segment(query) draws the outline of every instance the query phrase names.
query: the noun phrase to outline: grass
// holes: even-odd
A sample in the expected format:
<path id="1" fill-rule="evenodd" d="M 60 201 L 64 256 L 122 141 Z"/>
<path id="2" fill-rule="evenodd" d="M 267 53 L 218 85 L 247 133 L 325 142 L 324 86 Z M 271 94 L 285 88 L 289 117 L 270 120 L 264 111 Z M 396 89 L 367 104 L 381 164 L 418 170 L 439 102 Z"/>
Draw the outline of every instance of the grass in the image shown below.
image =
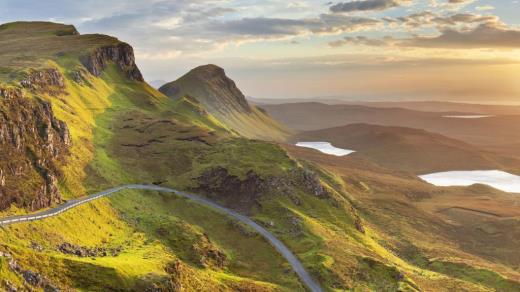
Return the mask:
<path id="1" fill-rule="evenodd" d="M 24 32 L 32 25 L 20 23 L 0 27 L 0 36 L 12 35 L 21 40 L 12 44 L 0 40 L 0 55 L 9 57 L 0 59 L 0 80 L 11 83 L 28 67 L 55 67 L 65 76 L 66 94 L 58 96 L 40 95 L 51 103 L 57 116 L 69 125 L 73 142 L 68 159 L 62 166 L 65 176 L 60 182 L 60 189 L 67 199 L 126 183 L 159 183 L 179 189 L 197 189 L 200 175 L 218 166 L 242 182 L 250 171 L 262 179 L 290 177 L 294 170 L 302 166 L 317 173 L 321 182 L 330 192 L 329 197 L 317 197 L 302 186 L 290 186 L 282 192 L 251 198 L 245 192 L 242 198 L 259 201 L 257 207 L 250 210 L 251 217 L 278 236 L 298 257 L 327 291 L 412 291 L 417 288 L 438 291 L 460 290 L 483 291 L 491 287 L 499 289 L 516 288 L 515 283 L 494 272 L 446 262 L 424 266 L 396 253 L 394 238 L 387 234 L 396 225 L 429 227 L 429 221 L 419 216 L 412 221 L 384 212 L 378 217 L 371 213 L 378 208 L 360 201 L 358 196 L 374 196 L 382 190 L 373 177 L 353 185 L 340 173 L 298 160 L 278 144 L 238 137 L 254 135 L 249 130 L 259 127 L 269 132 L 268 121 L 240 115 L 222 116 L 209 112 L 200 100 L 187 97 L 171 100 L 144 83 L 130 81 L 112 63 L 99 78 L 90 76 L 84 84 L 72 82 L 70 73 L 82 69 L 77 57 L 96 46 L 114 43 L 115 39 L 97 35 L 85 36 L 62 35 L 71 28 L 42 23 L 34 33 Z M 71 287 L 83 291 L 129 290 L 144 291 L 153 282 L 162 287 L 169 285 L 180 286 L 187 291 L 302 291 L 303 287 L 288 265 L 264 239 L 219 213 L 174 196 L 149 192 L 127 191 L 80 207 L 54 218 L 0 229 L 0 250 L 12 253 L 22 267 L 38 271 L 63 288 Z M 56 247 L 63 242 L 90 247 L 122 247 L 122 253 L 114 257 L 81 258 L 60 253 Z M 20 286 L 23 280 L 7 268 L 6 258 L 0 258 L 0 277 Z M 402 236 L 412 236 L 421 242 L 428 242 L 429 236 L 404 230 Z M 20 47 L 43 42 L 25 55 L 20 53 Z M 358 216 L 362 217 L 365 234 L 355 229 Z M 432 244 L 428 247 L 446 252 L 446 246 Z M 392 211 L 411 212 L 408 208 L 391 206 Z M 30 246 L 34 243 L 43 248 L 41 253 Z M 226 255 L 222 263 L 215 255 Z M 33 93 L 26 91 L 28 98 L 34 98 Z M 26 212 L 14 208 L 9 212 Z"/>

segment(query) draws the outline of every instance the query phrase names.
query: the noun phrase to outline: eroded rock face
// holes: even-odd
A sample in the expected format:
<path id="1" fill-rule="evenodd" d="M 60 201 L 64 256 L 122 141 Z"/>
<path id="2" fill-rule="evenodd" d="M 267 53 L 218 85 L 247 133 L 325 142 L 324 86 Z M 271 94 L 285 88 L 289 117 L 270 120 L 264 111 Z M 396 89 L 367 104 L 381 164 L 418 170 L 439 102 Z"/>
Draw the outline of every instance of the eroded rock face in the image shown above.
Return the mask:
<path id="1" fill-rule="evenodd" d="M 121 253 L 122 249 L 121 247 L 112 248 L 102 247 L 95 247 L 91 248 L 87 247 L 79 246 L 65 242 L 59 245 L 58 248 L 59 251 L 65 254 L 74 255 L 80 257 L 100 257 L 113 256 L 111 257 L 117 256 Z"/>
<path id="2" fill-rule="evenodd" d="M 197 256 L 199 264 L 204 267 L 212 267 L 223 268 L 226 264 L 227 260 L 227 256 L 214 245 L 209 238 L 207 234 L 203 234 L 200 241 L 193 245 L 192 248 L 195 255 Z"/>
<path id="3" fill-rule="evenodd" d="M 37 70 L 32 70 L 24 79 L 20 81 L 20 85 L 25 88 L 42 93 L 48 93 L 55 96 L 63 92 L 64 87 L 65 89 L 64 77 L 57 69 L 53 68 L 47 68 L 49 69 Z"/>
<path id="4" fill-rule="evenodd" d="M 31 270 L 25 269 L 19 265 L 19 263 L 14 259 L 12 255 L 8 253 L 0 252 L 0 257 L 7 259 L 9 269 L 20 276 L 24 282 L 24 286 L 21 291 L 34 291 L 35 288 L 45 291 L 54 292 L 59 292 L 60 290 L 49 280 L 41 274 L 37 272 Z M 20 291 L 14 285 L 8 282 L 3 283 L 8 289 L 8 291 Z"/>
<path id="5" fill-rule="evenodd" d="M 60 202 L 61 198 L 57 185 L 61 174 L 58 166 L 65 158 L 71 143 L 70 133 L 66 124 L 55 117 L 50 104 L 40 100 L 24 98 L 20 89 L 0 89 L 0 211 L 8 208 L 11 204 L 35 210 L 49 206 L 54 202 Z"/>
<path id="6" fill-rule="evenodd" d="M 106 67 L 109 62 L 114 62 L 122 71 L 126 73 L 129 78 L 136 81 L 144 81 L 141 73 L 135 63 L 135 59 L 132 47 L 125 43 L 120 43 L 116 45 L 103 47 L 96 49 L 89 55 L 82 58 L 81 61 L 91 74 L 96 76 L 100 76 L 102 72 Z"/>
<path id="7" fill-rule="evenodd" d="M 298 199 L 294 194 L 299 190 L 320 197 L 326 198 L 330 196 L 329 192 L 321 183 L 318 177 L 314 172 L 301 168 L 297 168 L 291 171 L 284 177 L 277 176 L 262 178 L 253 171 L 249 171 L 242 179 L 229 173 L 224 167 L 216 167 L 203 173 L 197 180 L 199 185 L 194 191 L 204 193 L 221 201 L 232 208 L 247 212 L 254 206 L 261 206 L 259 202 L 260 197 L 264 195 L 282 195 L 289 196 L 298 205 Z"/>
<path id="8" fill-rule="evenodd" d="M 261 195 L 267 191 L 267 184 L 264 180 L 251 171 L 248 172 L 245 179 L 240 179 L 239 177 L 229 174 L 226 168 L 221 167 L 217 167 L 203 173 L 198 179 L 199 185 L 196 191 L 201 192 L 224 201 L 227 204 L 237 209 L 244 210 L 248 210 L 259 203 L 257 201 Z"/>

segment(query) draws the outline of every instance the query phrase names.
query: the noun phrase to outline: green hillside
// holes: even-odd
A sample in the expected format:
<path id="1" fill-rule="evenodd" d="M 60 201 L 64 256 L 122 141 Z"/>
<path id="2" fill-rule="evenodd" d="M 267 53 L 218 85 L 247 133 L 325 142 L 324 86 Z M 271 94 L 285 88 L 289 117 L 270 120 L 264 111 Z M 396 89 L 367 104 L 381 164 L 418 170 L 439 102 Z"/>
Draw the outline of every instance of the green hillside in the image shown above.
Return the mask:
<path id="1" fill-rule="evenodd" d="M 241 136 L 266 140 L 283 141 L 288 136 L 288 131 L 279 124 L 273 120 L 261 109 L 248 103 L 244 95 L 237 87 L 234 81 L 227 77 L 223 69 L 214 65 L 206 65 L 195 68 L 177 80 L 164 85 L 158 90 L 175 100 L 180 100 L 187 97 L 191 100 L 197 100 L 211 114 L 223 123 L 227 128 Z"/>
<path id="2" fill-rule="evenodd" d="M 513 250 L 510 263 L 503 259 L 494 264 L 494 253 L 485 256 L 471 250 L 457 250 L 456 243 L 447 236 L 437 236 L 433 230 L 424 231 L 402 217 L 385 210 L 378 215 L 378 204 L 365 204 L 365 200 L 400 191 L 407 194 L 423 187 L 426 196 L 440 192 L 413 178 L 355 167 L 343 172 L 315 161 L 283 144 L 258 140 L 279 140 L 285 137 L 285 131 L 260 111 L 237 98 L 238 92 L 220 70 L 210 66 L 210 76 L 200 75 L 201 80 L 191 79 L 178 97 L 166 96 L 145 83 L 135 63 L 132 48 L 114 38 L 101 35 L 79 35 L 73 27 L 58 24 L 21 22 L 0 25 L 0 111 L 5 122 L 1 127 L 0 195 L 13 199 L 2 202 L 1 217 L 44 209 L 64 201 L 126 183 L 150 183 L 198 193 L 244 214 L 267 228 L 290 248 L 326 291 L 483 291 L 518 288 L 518 274 L 511 266 L 516 264 Z M 0 229 L 0 289 L 47 291 L 270 291 L 306 291 L 289 265 L 260 235 L 215 211 L 174 196 L 150 191 L 126 191 L 108 198 L 101 199 L 46 220 L 11 225 Z M 426 216 L 426 211 L 418 209 L 421 226 L 447 227 Z M 409 241 L 417 237 L 418 244 L 400 245 L 398 239 Z M 212 83 L 214 70 L 225 84 Z M 32 178 L 28 180 L 15 179 L 21 176 Z"/>

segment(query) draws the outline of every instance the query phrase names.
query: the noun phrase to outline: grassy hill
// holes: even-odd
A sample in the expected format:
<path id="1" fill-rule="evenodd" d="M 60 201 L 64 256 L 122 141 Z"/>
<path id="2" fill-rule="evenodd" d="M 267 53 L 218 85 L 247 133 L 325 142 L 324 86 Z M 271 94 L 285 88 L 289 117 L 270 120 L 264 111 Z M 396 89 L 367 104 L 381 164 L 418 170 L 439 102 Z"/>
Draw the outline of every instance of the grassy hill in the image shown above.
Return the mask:
<path id="1" fill-rule="evenodd" d="M 174 100 L 179 100 L 186 98 L 198 101 L 212 115 L 219 120 L 229 129 L 244 137 L 268 140 L 282 141 L 288 136 L 288 131 L 279 124 L 273 120 L 261 109 L 253 105 L 250 105 L 243 94 L 237 87 L 234 81 L 227 77 L 223 69 L 214 65 L 206 65 L 195 68 L 177 80 L 166 84 L 159 88 L 160 91 Z"/>
<path id="2" fill-rule="evenodd" d="M 486 189 L 469 200 L 472 210 L 498 213 L 500 219 L 477 217 L 480 226 L 456 225 L 466 218 L 457 209 L 441 213 L 458 193 L 459 208 L 468 208 L 460 198 L 472 193 L 465 188 L 450 190 L 438 189 L 418 180 L 369 163 L 334 160 L 282 144 L 251 139 L 224 116 L 223 112 L 240 113 L 239 119 L 248 119 L 247 131 L 259 128 L 270 141 L 281 132 L 245 114 L 245 105 L 234 98 L 217 108 L 219 96 L 187 94 L 174 98 L 166 96 L 144 82 L 134 61 L 131 47 L 111 37 L 100 35 L 79 35 L 73 27 L 56 24 L 19 22 L 0 26 L 0 87 L 2 112 L 17 114 L 5 116 L 10 126 L 4 133 L 21 133 L 2 141 L 17 150 L 16 168 L 1 162 L 4 181 L 0 186 L 1 193 L 14 194 L 10 188 L 25 189 L 29 195 L 42 188 L 54 190 L 41 193 L 43 205 L 35 205 L 34 209 L 43 209 L 59 202 L 125 183 L 153 183 L 199 193 L 249 216 L 266 227 L 286 244 L 327 291 L 415 291 L 488 291 L 492 289 L 511 291 L 518 288 L 518 252 L 511 244 L 516 243 L 518 220 L 514 208 L 504 209 L 503 205 L 514 206 L 515 200 L 506 194 Z M 303 287 L 287 264 L 267 242 L 247 228 L 214 211 L 176 197 L 152 192 L 126 191 L 120 194 L 84 205 L 51 219 L 0 228 L 0 289 L 36 290 L 123 291 L 305 291 Z M 32 209 L 27 200 L 13 200 L 2 209 L 0 216 L 27 213 Z M 14 179 L 17 171 L 35 177 L 28 189 L 24 180 Z M 235 92 L 226 84 L 212 84 L 211 92 Z M 15 111 L 5 105 L 16 101 L 32 112 Z M 21 118 L 35 112 L 45 121 Z M 495 199 L 490 205 L 482 203 L 485 196 Z M 466 231 L 467 237 L 458 240 L 455 234 Z M 206 88 L 206 81 L 188 88 Z M 492 250 L 483 248 L 492 244 L 497 248 Z M 39 158 L 53 156 L 45 163 Z"/>
<path id="3" fill-rule="evenodd" d="M 500 162 L 500 158 L 493 154 L 484 151 L 472 145 L 437 134 L 428 132 L 424 130 L 402 127 L 383 126 L 364 124 L 353 124 L 345 126 L 299 133 L 293 138 L 298 141 L 327 141 L 338 147 L 355 150 L 354 156 L 365 157 L 386 168 L 402 171 L 407 171 L 419 174 L 453 170 L 461 170 L 497 169 L 506 168 Z"/>

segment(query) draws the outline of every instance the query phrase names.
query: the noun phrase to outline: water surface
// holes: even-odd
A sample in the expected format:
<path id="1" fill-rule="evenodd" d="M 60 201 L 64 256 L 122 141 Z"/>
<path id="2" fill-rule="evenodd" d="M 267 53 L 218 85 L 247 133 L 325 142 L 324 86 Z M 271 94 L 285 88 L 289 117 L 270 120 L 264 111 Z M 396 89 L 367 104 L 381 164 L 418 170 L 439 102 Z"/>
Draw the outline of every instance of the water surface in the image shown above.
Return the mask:
<path id="1" fill-rule="evenodd" d="M 343 156 L 356 152 L 352 150 L 334 147 L 331 143 L 327 142 L 297 142 L 296 146 L 314 149 L 326 154 L 338 156 Z"/>
<path id="2" fill-rule="evenodd" d="M 420 178 L 436 186 L 469 186 L 475 184 L 484 184 L 506 192 L 520 193 L 520 176 L 497 170 L 480 170 L 478 171 L 453 171 L 434 173 L 420 176 Z"/>
<path id="3" fill-rule="evenodd" d="M 477 119 L 493 117 L 492 115 L 445 115 L 444 118 L 448 118 L 465 119 Z"/>

